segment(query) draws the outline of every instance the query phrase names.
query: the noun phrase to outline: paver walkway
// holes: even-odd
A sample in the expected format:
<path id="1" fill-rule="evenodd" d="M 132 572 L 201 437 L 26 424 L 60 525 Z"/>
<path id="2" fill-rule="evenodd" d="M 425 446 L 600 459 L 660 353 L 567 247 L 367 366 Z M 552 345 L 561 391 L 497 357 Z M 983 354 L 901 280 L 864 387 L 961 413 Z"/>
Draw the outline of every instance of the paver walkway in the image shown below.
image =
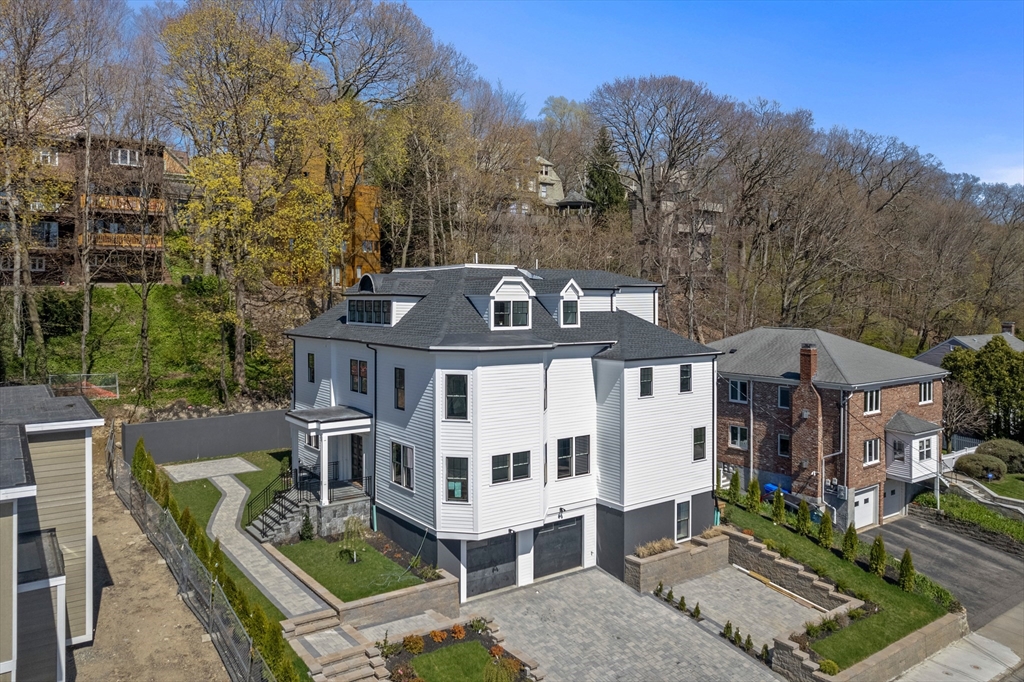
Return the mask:
<path id="1" fill-rule="evenodd" d="M 165 471 L 174 482 L 182 482 L 210 478 L 219 476 L 258 471 L 258 467 L 241 457 L 228 458 L 173 465 L 164 467 Z"/>
<path id="2" fill-rule="evenodd" d="M 650 595 L 640 595 L 613 577 L 597 569 L 587 569 L 471 601 L 474 610 L 494 615 L 509 646 L 519 649 L 536 659 L 550 682 L 573 682 L 614 680 L 644 682 L 655 681 L 692 680 L 760 682 L 782 680 L 765 666 L 726 642 L 716 634 L 696 624 L 692 619 L 656 602 Z"/>
<path id="3" fill-rule="evenodd" d="M 822 612 L 808 607 L 774 590 L 732 566 L 672 587 L 675 597 L 685 596 L 689 609 L 699 602 L 703 615 L 723 626 L 728 620 L 745 635 L 750 634 L 757 650 L 765 643 L 771 648 L 775 637 L 801 629 L 806 621 L 817 621 L 823 616 Z"/>

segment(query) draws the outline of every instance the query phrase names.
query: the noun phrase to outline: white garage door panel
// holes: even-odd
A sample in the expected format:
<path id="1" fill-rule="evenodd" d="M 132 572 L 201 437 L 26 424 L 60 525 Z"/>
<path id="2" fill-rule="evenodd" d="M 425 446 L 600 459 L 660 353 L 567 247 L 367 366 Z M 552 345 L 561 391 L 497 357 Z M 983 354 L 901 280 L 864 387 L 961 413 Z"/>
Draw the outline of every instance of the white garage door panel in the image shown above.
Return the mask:
<path id="1" fill-rule="evenodd" d="M 877 523 L 878 501 L 878 488 L 876 486 L 868 489 L 856 492 L 854 496 L 854 519 L 855 527 L 859 529 Z"/>

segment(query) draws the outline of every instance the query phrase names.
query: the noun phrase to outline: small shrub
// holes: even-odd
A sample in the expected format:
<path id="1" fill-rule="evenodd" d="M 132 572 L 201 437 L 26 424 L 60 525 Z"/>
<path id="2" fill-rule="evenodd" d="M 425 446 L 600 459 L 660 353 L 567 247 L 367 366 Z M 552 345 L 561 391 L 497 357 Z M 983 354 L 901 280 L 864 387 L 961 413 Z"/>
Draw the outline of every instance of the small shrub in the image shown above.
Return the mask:
<path id="1" fill-rule="evenodd" d="M 819 669 L 823 674 L 830 675 L 834 675 L 838 674 L 840 670 L 838 664 L 829 659 L 824 659 L 819 662 Z"/>
<path id="2" fill-rule="evenodd" d="M 742 642 L 743 642 L 741 634 L 738 628 L 734 632 L 733 643 L 737 646 L 742 646 Z"/>
<path id="3" fill-rule="evenodd" d="M 763 662 L 768 663 L 770 654 L 769 649 L 767 644 L 763 644 L 761 651 L 760 658 Z"/>
<path id="4" fill-rule="evenodd" d="M 639 558 L 645 558 L 669 551 L 676 548 L 675 542 L 668 538 L 662 538 L 657 540 L 651 541 L 635 547 L 635 555 Z"/>
<path id="5" fill-rule="evenodd" d="M 1008 439 L 995 439 L 980 444 L 977 448 L 975 454 L 995 457 L 1006 463 L 1007 473 L 1024 473 L 1024 444 Z"/>
<path id="6" fill-rule="evenodd" d="M 705 539 L 709 539 L 720 536 L 723 532 L 720 526 L 712 526 L 703 531 L 699 536 L 700 538 Z"/>
<path id="7" fill-rule="evenodd" d="M 420 576 L 426 581 L 438 580 L 441 576 L 440 570 L 431 564 L 426 564 L 421 567 L 419 571 Z"/>
<path id="8" fill-rule="evenodd" d="M 418 677 L 410 664 L 405 664 L 397 667 L 395 670 L 391 672 L 390 679 L 394 682 L 416 682 Z"/>
<path id="9" fill-rule="evenodd" d="M 519 674 L 522 668 L 522 663 L 518 659 L 509 657 L 501 658 L 501 665 L 511 673 L 515 675 Z"/>
<path id="10" fill-rule="evenodd" d="M 753 530 L 749 528 L 744 528 L 742 531 L 743 534 L 752 537 L 754 537 L 755 534 Z"/>
<path id="11" fill-rule="evenodd" d="M 447 631 L 441 630 L 432 630 L 429 634 L 430 638 L 436 643 L 440 643 L 446 640 L 448 635 Z"/>
<path id="12" fill-rule="evenodd" d="M 960 457 L 954 465 L 954 471 L 958 472 L 976 479 L 986 479 L 990 473 L 993 479 L 998 480 L 1005 476 L 1007 472 L 1007 463 L 995 456 L 975 453 Z"/>
<path id="13" fill-rule="evenodd" d="M 501 645 L 497 645 L 492 646 L 489 650 L 490 655 L 496 658 L 500 658 L 504 653 L 504 649 Z"/>
<path id="14" fill-rule="evenodd" d="M 745 507 L 751 512 L 756 514 L 759 513 L 760 504 L 761 490 L 757 477 L 753 476 L 748 484 L 745 502 Z"/>
<path id="15" fill-rule="evenodd" d="M 722 634 L 726 639 L 731 639 L 733 630 L 732 626 L 731 621 L 727 621 L 723 629 Z"/>
<path id="16" fill-rule="evenodd" d="M 466 631 L 463 625 L 455 624 L 451 630 L 453 639 L 457 640 L 461 640 L 465 638 L 466 635 Z"/>
<path id="17" fill-rule="evenodd" d="M 416 555 L 410 560 L 409 565 L 409 569 L 415 570 L 421 566 L 422 560 L 420 556 Z"/>
<path id="18" fill-rule="evenodd" d="M 819 528 L 818 537 L 818 541 L 819 545 L 827 549 L 831 549 L 833 545 L 833 534 L 832 521 L 830 513 L 827 509 L 823 515 Z"/>
<path id="19" fill-rule="evenodd" d="M 909 548 L 906 548 L 899 564 L 899 576 L 898 581 L 899 587 L 905 591 L 910 592 L 914 590 L 916 573 L 914 568 L 911 554 Z"/>
<path id="20" fill-rule="evenodd" d="M 849 584 L 844 580 L 838 577 L 835 581 L 835 592 L 845 593 L 849 591 Z"/>
<path id="21" fill-rule="evenodd" d="M 859 541 L 856 529 L 852 521 L 844 534 L 842 542 L 842 554 L 844 559 L 851 562 L 856 560 L 859 548 Z"/>
<path id="22" fill-rule="evenodd" d="M 663 582 L 659 581 L 659 582 L 655 589 L 653 593 L 656 597 L 661 597 L 662 594 L 664 589 Z"/>
<path id="23" fill-rule="evenodd" d="M 403 646 L 405 650 L 414 655 L 418 655 L 424 651 L 425 645 L 424 639 L 420 636 L 416 635 L 408 635 L 403 640 Z"/>
<path id="24" fill-rule="evenodd" d="M 834 618 L 826 618 L 821 621 L 820 625 L 822 630 L 830 633 L 838 631 L 840 628 L 838 621 Z"/>
<path id="25" fill-rule="evenodd" d="M 821 628 L 819 624 L 810 622 L 806 622 L 805 625 L 805 631 L 808 636 L 812 638 L 815 638 L 819 636 L 821 632 Z"/>
<path id="26" fill-rule="evenodd" d="M 849 611 L 846 615 L 852 620 L 858 620 L 866 615 L 866 612 L 861 608 L 856 608 Z"/>
<path id="27" fill-rule="evenodd" d="M 301 541 L 309 541 L 313 539 L 314 535 L 314 531 L 311 519 L 307 510 L 304 514 L 300 530 L 299 535 Z"/>
<path id="28" fill-rule="evenodd" d="M 740 492 L 740 476 L 738 468 L 732 474 L 728 491 L 727 498 L 729 503 L 735 506 L 739 504 Z"/>
<path id="29" fill-rule="evenodd" d="M 477 617 L 471 620 L 469 624 L 470 629 L 479 634 L 487 630 L 488 628 L 487 622 L 482 618 Z"/>
<path id="30" fill-rule="evenodd" d="M 500 656 L 492 659 L 485 667 L 483 673 L 483 682 L 513 682 L 518 674 L 512 672 L 508 666 L 506 666 Z"/>
<path id="31" fill-rule="evenodd" d="M 772 520 L 777 525 L 782 525 L 786 519 L 786 511 L 784 498 L 781 489 L 777 488 L 774 493 L 773 497 L 772 514 Z"/>
<path id="32" fill-rule="evenodd" d="M 670 588 L 668 592 L 665 597 L 665 601 L 669 603 L 670 604 L 674 604 L 675 600 L 674 599 L 674 594 L 672 589 Z"/>
<path id="33" fill-rule="evenodd" d="M 388 631 L 386 630 L 383 640 L 375 642 L 375 646 L 379 651 L 381 656 L 385 661 L 401 651 L 402 645 L 395 642 L 390 642 L 388 638 Z"/>
<path id="34" fill-rule="evenodd" d="M 778 547 L 778 543 L 772 538 L 768 538 L 763 541 L 766 549 L 773 551 L 777 551 Z"/>
<path id="35" fill-rule="evenodd" d="M 887 556 L 885 551 L 883 538 L 880 532 L 875 538 L 870 550 L 869 567 L 870 572 L 880 577 L 884 577 Z"/>
<path id="36" fill-rule="evenodd" d="M 700 619 L 700 606 L 699 601 L 694 608 L 692 612 L 692 617 L 695 619 Z"/>
<path id="37" fill-rule="evenodd" d="M 743 647 L 745 651 L 749 653 L 752 649 L 754 645 L 751 636 L 748 634 L 744 642 Z"/>
<path id="38" fill-rule="evenodd" d="M 812 527 L 809 506 L 806 500 L 801 500 L 798 508 L 796 529 L 799 534 L 805 536 L 810 536 Z"/>
<path id="39" fill-rule="evenodd" d="M 781 557 L 785 558 L 789 558 L 791 555 L 791 551 L 788 545 L 784 544 L 779 546 L 778 551 Z"/>
<path id="40" fill-rule="evenodd" d="M 685 598 L 684 596 L 680 596 L 679 601 L 677 605 L 678 610 L 685 612 L 686 610 L 686 603 Z"/>

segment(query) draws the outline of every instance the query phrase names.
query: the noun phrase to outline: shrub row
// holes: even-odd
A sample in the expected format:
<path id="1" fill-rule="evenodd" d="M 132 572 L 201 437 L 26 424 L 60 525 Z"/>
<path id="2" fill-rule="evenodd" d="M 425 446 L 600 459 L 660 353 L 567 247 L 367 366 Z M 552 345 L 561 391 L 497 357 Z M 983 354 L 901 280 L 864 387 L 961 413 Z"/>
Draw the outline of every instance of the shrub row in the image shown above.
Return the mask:
<path id="1" fill-rule="evenodd" d="M 996 439 L 979 444 L 975 454 L 994 456 L 1006 464 L 1007 472 L 1020 474 L 1024 473 L 1024 444 L 1008 439 Z"/>

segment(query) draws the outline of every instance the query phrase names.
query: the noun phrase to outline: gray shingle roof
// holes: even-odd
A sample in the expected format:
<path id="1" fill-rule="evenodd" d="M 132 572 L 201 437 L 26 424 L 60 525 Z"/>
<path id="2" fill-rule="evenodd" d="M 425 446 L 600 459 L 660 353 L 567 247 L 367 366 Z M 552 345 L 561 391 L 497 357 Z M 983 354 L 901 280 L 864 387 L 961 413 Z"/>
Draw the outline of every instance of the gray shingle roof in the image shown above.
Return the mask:
<path id="1" fill-rule="evenodd" d="M 958 336 L 952 337 L 951 341 L 956 341 L 968 348 L 975 350 L 979 350 L 983 347 L 996 336 L 1001 336 L 1005 339 L 1012 349 L 1018 352 L 1024 352 L 1024 341 L 1011 334 L 1005 332 L 1000 334 L 989 334 Z"/>
<path id="2" fill-rule="evenodd" d="M 943 376 L 947 373 L 930 365 L 816 329 L 760 327 L 708 345 L 725 353 L 719 360 L 719 372 L 727 374 L 772 378 L 799 379 L 799 353 L 802 343 L 812 343 L 817 345 L 817 372 L 814 378 L 815 383 L 853 387 L 882 383 L 888 383 Z"/>
<path id="3" fill-rule="evenodd" d="M 91 403 L 83 396 L 55 397 L 49 387 L 44 385 L 0 387 L 0 424 L 33 424 L 88 420 L 101 418 Z"/>
<path id="4" fill-rule="evenodd" d="M 35 483 L 28 446 L 27 437 L 23 425 L 17 424 L 0 424 L 0 489 L 5 489 L 32 485 Z"/>
<path id="5" fill-rule="evenodd" d="M 432 282 L 428 293 L 394 326 L 349 325 L 342 322 L 347 313 L 347 303 L 336 306 L 323 315 L 288 333 L 292 336 L 333 339 L 424 349 L 435 347 L 487 348 L 517 346 L 552 346 L 558 344 L 591 344 L 613 346 L 601 353 L 601 357 L 625 360 L 711 354 L 714 350 L 673 333 L 626 312 L 582 312 L 580 328 L 564 328 L 534 299 L 532 303 L 532 329 L 491 331 L 488 323 L 470 302 L 466 295 L 488 295 L 503 277 L 521 276 L 540 293 L 559 292 L 571 278 L 585 288 L 610 288 L 659 285 L 642 280 L 598 271 L 550 270 L 526 271 L 506 268 L 454 267 L 411 271 L 397 271 L 388 275 L 374 275 L 374 286 L 383 289 L 395 287 L 388 279 L 418 278 Z"/>
<path id="6" fill-rule="evenodd" d="M 940 429 L 940 426 L 931 422 L 910 415 L 900 410 L 895 413 L 895 414 L 886 425 L 886 430 L 896 431 L 901 433 L 914 434 L 918 434 L 934 432 Z"/>

